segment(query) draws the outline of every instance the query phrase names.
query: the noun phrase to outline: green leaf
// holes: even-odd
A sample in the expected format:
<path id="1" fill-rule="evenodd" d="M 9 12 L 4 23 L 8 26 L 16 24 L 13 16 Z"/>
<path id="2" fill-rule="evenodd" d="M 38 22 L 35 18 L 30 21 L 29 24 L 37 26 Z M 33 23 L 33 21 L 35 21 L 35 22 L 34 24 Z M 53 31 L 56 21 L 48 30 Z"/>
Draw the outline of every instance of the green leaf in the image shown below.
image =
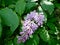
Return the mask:
<path id="1" fill-rule="evenodd" d="M 49 1 L 43 1 L 42 0 L 41 5 L 43 9 L 44 10 L 45 10 L 50 14 L 52 14 L 53 10 L 54 12 L 54 7 L 53 3 L 52 3 Z"/>
<path id="2" fill-rule="evenodd" d="M 14 4 L 19 0 L 4 0 L 5 5 L 8 6 L 12 4 Z"/>
<path id="3" fill-rule="evenodd" d="M 3 0 L 1 0 L 1 6 L 5 7 L 5 1 Z"/>
<path id="4" fill-rule="evenodd" d="M 12 12 L 14 11 L 8 8 L 3 8 L 5 9 L 0 10 L 0 15 L 3 20 L 5 25 L 10 26 L 10 29 L 12 33 L 13 33 L 18 26 L 19 24 L 19 20 L 17 14 L 14 12 Z"/>
<path id="5" fill-rule="evenodd" d="M 40 30 L 39 33 L 40 37 L 44 40 L 42 41 L 49 42 L 50 38 L 50 34 L 49 36 L 48 31 L 43 28 L 44 29 L 38 29 Z"/>
<path id="6" fill-rule="evenodd" d="M 55 3 L 55 6 L 60 9 L 60 3 Z"/>
<path id="7" fill-rule="evenodd" d="M 8 6 L 9 8 L 14 9 L 16 7 L 14 6 L 16 5 L 12 4 Z"/>
<path id="8" fill-rule="evenodd" d="M 14 45 L 18 45 L 16 36 L 13 40 L 13 43 Z"/>
<path id="9" fill-rule="evenodd" d="M 55 45 L 59 44 L 57 39 L 55 39 L 51 37 L 50 42 L 49 40 L 48 45 Z"/>
<path id="10" fill-rule="evenodd" d="M 32 9 L 36 6 L 38 5 L 34 2 L 27 2 L 26 5 L 26 12 L 28 12 L 32 10 Z"/>
<path id="11" fill-rule="evenodd" d="M 39 38 L 37 34 L 34 34 L 32 38 L 30 38 L 26 41 L 25 45 L 38 45 L 39 43 Z"/>
<path id="12" fill-rule="evenodd" d="M 13 44 L 16 45 L 24 45 L 24 43 L 18 43 L 17 40 L 18 40 L 16 36 L 13 40 Z"/>
<path id="13" fill-rule="evenodd" d="M 13 44 L 12 40 L 6 40 L 8 39 L 4 40 L 4 45 L 13 45 Z"/>
<path id="14" fill-rule="evenodd" d="M 2 28 L 1 21 L 1 17 L 0 20 L 0 38 L 2 34 Z"/>
<path id="15" fill-rule="evenodd" d="M 39 43 L 39 38 L 37 34 L 34 34 L 33 37 L 34 45 L 38 45 Z"/>
<path id="16" fill-rule="evenodd" d="M 15 10 L 19 15 L 20 13 L 20 17 L 22 15 L 25 9 L 26 2 L 24 1 L 26 0 L 21 0 L 17 1 L 15 8 Z"/>
<path id="17" fill-rule="evenodd" d="M 56 27 L 53 23 L 47 22 L 47 26 L 50 28 L 49 32 L 53 34 L 56 32 Z"/>
<path id="18" fill-rule="evenodd" d="M 26 45 L 34 45 L 34 42 L 32 38 L 30 39 L 28 39 L 25 44 Z"/>
<path id="19" fill-rule="evenodd" d="M 31 0 L 26 0 L 27 2 L 31 2 Z"/>
<path id="20" fill-rule="evenodd" d="M 58 20 L 54 17 L 53 17 L 48 20 L 46 21 L 53 23 L 57 21 Z"/>
<path id="21" fill-rule="evenodd" d="M 2 27 L 0 23 L 0 38 L 2 34 Z"/>
<path id="22" fill-rule="evenodd" d="M 25 45 L 29 45 L 27 44 L 32 45 L 34 44 L 32 39 L 29 39 L 29 41 L 27 41 Z"/>

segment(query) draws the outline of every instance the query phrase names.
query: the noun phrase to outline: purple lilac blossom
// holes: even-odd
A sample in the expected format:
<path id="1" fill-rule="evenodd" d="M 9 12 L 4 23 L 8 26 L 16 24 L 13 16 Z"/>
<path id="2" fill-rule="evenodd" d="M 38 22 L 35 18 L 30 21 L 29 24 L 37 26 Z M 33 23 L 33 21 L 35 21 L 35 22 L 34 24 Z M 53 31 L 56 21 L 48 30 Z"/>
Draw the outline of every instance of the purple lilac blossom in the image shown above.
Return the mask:
<path id="1" fill-rule="evenodd" d="M 39 18 L 38 25 L 41 26 L 43 25 L 44 17 L 44 15 L 40 15 L 38 16 Z"/>
<path id="2" fill-rule="evenodd" d="M 22 36 L 18 36 L 18 43 L 23 42 L 24 42 L 28 39 L 28 35 L 24 35 Z"/>
<path id="3" fill-rule="evenodd" d="M 44 19 L 44 15 L 38 15 L 38 17 L 36 21 L 38 24 L 38 26 L 41 26 L 43 23 Z"/>
<path id="4" fill-rule="evenodd" d="M 25 42 L 28 38 L 29 40 L 30 35 L 32 35 L 35 31 L 36 29 L 37 31 L 38 26 L 42 26 L 43 25 L 44 17 L 43 13 L 39 13 L 39 14 L 34 10 L 33 12 L 29 12 L 31 13 L 26 15 L 28 16 L 26 16 L 24 22 L 23 20 L 22 32 L 20 32 L 21 37 L 20 35 L 18 38 L 18 43 L 21 42 Z"/>
<path id="5" fill-rule="evenodd" d="M 37 13 L 35 9 L 32 13 L 31 11 L 29 15 L 28 13 L 25 19 L 28 20 L 28 19 L 32 20 L 36 14 Z"/>
<path id="6" fill-rule="evenodd" d="M 28 35 L 27 37 L 28 37 L 33 34 L 34 30 L 36 30 L 38 27 L 33 21 L 28 20 L 24 21 L 24 23 L 23 23 L 22 32 L 20 32 L 20 35 L 21 35 L 20 38 L 18 38 L 18 42 L 25 42 L 28 38 L 25 37 L 26 35 Z M 22 35 L 24 35 L 23 37 L 21 38 Z M 24 39 L 26 39 L 24 40 Z M 21 41 L 21 40 L 23 40 Z M 26 21 L 27 21 L 27 22 Z M 21 39 L 20 38 L 21 38 Z"/>

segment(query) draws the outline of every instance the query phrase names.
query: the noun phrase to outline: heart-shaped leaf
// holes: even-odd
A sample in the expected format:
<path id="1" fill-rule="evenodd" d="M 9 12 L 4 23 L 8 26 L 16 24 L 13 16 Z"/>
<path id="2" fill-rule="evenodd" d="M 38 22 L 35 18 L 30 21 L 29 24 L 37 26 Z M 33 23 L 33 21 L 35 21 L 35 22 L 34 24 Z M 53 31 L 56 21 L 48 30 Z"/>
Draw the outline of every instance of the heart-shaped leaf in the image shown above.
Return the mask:
<path id="1" fill-rule="evenodd" d="M 19 24 L 19 20 L 17 15 L 13 10 L 8 8 L 3 8 L 5 9 L 0 10 L 0 15 L 3 20 L 5 25 L 10 26 L 10 29 L 12 33 L 13 33 L 18 26 Z"/>

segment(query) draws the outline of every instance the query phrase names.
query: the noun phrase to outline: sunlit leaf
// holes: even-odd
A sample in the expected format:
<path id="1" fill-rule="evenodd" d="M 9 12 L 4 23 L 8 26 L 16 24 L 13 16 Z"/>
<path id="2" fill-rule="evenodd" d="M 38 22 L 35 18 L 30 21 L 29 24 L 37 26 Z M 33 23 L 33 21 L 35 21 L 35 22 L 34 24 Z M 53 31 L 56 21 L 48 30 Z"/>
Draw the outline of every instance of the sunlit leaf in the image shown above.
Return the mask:
<path id="1" fill-rule="evenodd" d="M 41 28 L 39 34 L 42 39 L 46 42 L 49 42 L 50 38 L 50 35 L 49 35 L 47 30 L 43 29 L 41 31 Z"/>
<path id="2" fill-rule="evenodd" d="M 41 4 L 42 8 L 48 12 L 50 14 L 52 14 L 53 10 L 54 12 L 54 7 L 53 3 L 52 3 L 48 1 L 42 1 Z"/>

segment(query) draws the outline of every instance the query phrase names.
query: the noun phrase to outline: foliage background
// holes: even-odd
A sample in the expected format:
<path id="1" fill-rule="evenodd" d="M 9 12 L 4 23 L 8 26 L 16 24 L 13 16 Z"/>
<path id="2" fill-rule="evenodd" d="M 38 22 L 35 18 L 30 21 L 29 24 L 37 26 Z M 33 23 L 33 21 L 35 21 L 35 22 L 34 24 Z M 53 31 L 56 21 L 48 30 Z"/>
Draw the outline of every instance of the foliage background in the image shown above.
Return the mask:
<path id="1" fill-rule="evenodd" d="M 58 0 L 39 0 L 35 1 L 31 0 L 0 0 L 0 45 L 60 45 L 60 1 Z M 17 41 L 17 36 L 18 36 L 20 31 L 21 31 L 22 24 L 21 23 L 21 19 L 23 19 L 23 17 L 27 15 L 27 13 L 31 12 L 32 11 L 34 10 L 37 10 L 39 12 L 44 12 L 44 16 L 45 15 L 47 19 L 46 23 L 44 23 L 43 27 L 40 27 L 36 30 L 38 31 L 34 31 L 36 32 L 32 35 L 31 35 L 29 40 L 28 40 L 24 43 L 22 43 L 18 44 Z"/>

